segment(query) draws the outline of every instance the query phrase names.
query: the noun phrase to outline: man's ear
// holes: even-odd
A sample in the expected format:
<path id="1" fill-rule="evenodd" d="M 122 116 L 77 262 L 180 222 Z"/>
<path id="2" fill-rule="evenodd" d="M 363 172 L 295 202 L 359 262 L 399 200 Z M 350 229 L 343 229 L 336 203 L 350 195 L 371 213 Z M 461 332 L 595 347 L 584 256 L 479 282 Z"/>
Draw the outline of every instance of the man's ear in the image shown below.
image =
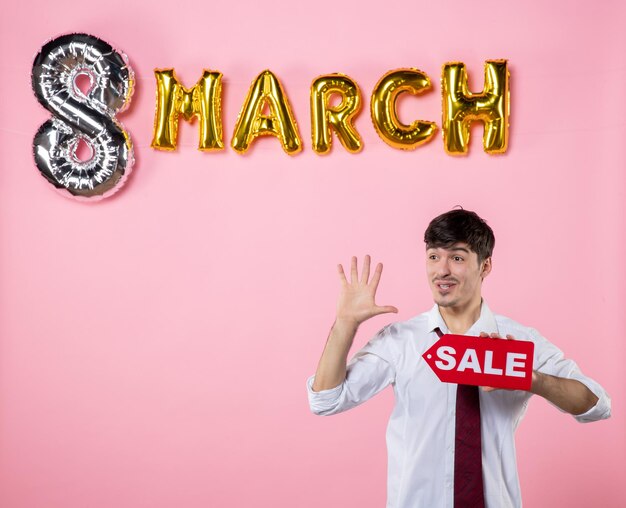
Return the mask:
<path id="1" fill-rule="evenodd" d="M 492 259 L 493 258 L 489 257 L 483 261 L 482 265 L 481 276 L 483 280 L 491 271 L 492 267 Z"/>

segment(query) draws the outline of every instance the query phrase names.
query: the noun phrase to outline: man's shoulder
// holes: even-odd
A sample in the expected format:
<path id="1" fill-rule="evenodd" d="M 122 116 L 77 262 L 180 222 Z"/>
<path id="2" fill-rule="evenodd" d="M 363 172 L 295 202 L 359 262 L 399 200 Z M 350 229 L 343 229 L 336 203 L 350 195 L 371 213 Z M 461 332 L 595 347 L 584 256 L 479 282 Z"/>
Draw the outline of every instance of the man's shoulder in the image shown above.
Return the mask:
<path id="1" fill-rule="evenodd" d="M 425 312 L 405 320 L 390 323 L 380 330 L 375 338 L 379 342 L 384 343 L 393 347 L 401 349 L 428 335 L 430 322 L 429 317 L 429 312 Z"/>
<path id="2" fill-rule="evenodd" d="M 412 335 L 417 331 L 422 331 L 427 330 L 429 322 L 429 312 L 427 311 L 405 320 L 391 323 L 386 327 L 390 335 L 404 335 L 408 333 Z"/>
<path id="3" fill-rule="evenodd" d="M 402 321 L 392 322 L 384 326 L 371 341 L 384 342 L 390 341 L 397 342 L 415 337 L 416 333 L 422 332 L 427 330 L 429 321 L 429 313 L 426 312 Z"/>
<path id="4" fill-rule="evenodd" d="M 495 313 L 492 314 L 496 322 L 499 333 L 503 336 L 509 334 L 520 340 L 534 340 L 540 335 L 537 330 L 533 328 L 520 323 L 510 317 Z"/>
<path id="5" fill-rule="evenodd" d="M 391 357 L 397 360 L 405 355 L 408 349 L 411 348 L 415 341 L 427 334 L 428 324 L 428 313 L 426 312 L 402 321 L 393 322 L 386 325 L 361 349 L 360 353 L 373 353 L 383 357 Z"/>

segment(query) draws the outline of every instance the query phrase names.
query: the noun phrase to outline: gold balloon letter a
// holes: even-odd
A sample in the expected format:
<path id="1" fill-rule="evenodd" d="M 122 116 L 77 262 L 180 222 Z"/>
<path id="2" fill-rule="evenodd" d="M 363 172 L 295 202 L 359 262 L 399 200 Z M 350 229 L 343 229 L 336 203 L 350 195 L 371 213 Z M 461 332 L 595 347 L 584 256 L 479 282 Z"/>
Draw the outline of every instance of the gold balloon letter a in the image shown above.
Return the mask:
<path id="1" fill-rule="evenodd" d="M 177 80 L 173 69 L 155 70 L 155 75 L 157 83 L 157 99 L 154 130 L 154 135 L 151 146 L 158 149 L 171 150 L 176 149 L 179 117 L 181 113 L 186 121 L 190 121 L 194 116 L 198 116 L 200 120 L 200 137 L 198 149 L 206 151 L 224 149 L 223 141 L 221 115 L 221 73 L 205 70 L 202 77 L 192 89 L 186 89 Z"/>
<path id="2" fill-rule="evenodd" d="M 362 147 L 361 140 L 352 123 L 353 119 L 360 110 L 361 102 L 361 95 L 357 85 L 350 77 L 340 74 L 332 74 L 318 77 L 313 82 L 311 88 L 311 107 L 312 141 L 313 150 L 317 153 L 322 154 L 328 153 L 332 145 L 331 130 L 332 125 L 340 141 L 346 150 L 353 153 L 360 151 Z M 332 94 L 339 94 L 342 102 L 336 106 L 329 105 Z"/>
<path id="3" fill-rule="evenodd" d="M 509 119 L 509 75 L 506 60 L 485 61 L 485 84 L 482 93 L 474 94 L 468 91 L 467 75 L 464 64 L 455 62 L 445 64 L 443 68 L 442 79 L 443 113 L 443 127 L 444 147 L 447 153 L 454 155 L 467 153 L 470 132 L 469 128 L 472 121 L 481 120 L 485 124 L 483 140 L 484 150 L 488 153 L 503 153 L 507 150 Z"/>
<path id="4" fill-rule="evenodd" d="M 371 115 L 374 126 L 381 139 L 392 147 L 407 150 L 412 150 L 429 141 L 435 134 L 437 127 L 434 122 L 422 121 L 417 120 L 410 125 L 403 125 L 398 118 L 396 108 L 396 102 L 399 94 L 405 92 L 417 95 L 422 93 L 430 88 L 430 81 L 427 75 L 416 69 L 398 69 L 387 73 L 379 81 L 375 87 L 371 99 Z"/>
<path id="5" fill-rule="evenodd" d="M 283 148 L 288 154 L 292 155 L 299 152 L 302 148 L 300 138 L 294 118 L 286 96 L 276 76 L 270 70 L 265 70 L 254 81 L 249 91 L 237 121 L 231 144 L 234 150 L 240 153 L 245 153 L 254 139 L 261 135 L 272 135 L 279 138 Z M 268 115 L 262 114 L 266 105 L 269 111 Z"/>

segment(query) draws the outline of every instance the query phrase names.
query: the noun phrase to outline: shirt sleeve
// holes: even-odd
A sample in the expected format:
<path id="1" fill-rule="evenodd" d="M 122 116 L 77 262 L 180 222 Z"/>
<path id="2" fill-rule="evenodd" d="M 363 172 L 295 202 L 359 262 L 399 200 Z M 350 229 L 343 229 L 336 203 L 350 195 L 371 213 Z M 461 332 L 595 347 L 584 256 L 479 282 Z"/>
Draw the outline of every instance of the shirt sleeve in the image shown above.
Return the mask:
<path id="1" fill-rule="evenodd" d="M 611 402 L 610 398 L 600 384 L 583 374 L 576 363 L 572 360 L 566 358 L 561 350 L 547 340 L 533 329 L 533 338 L 536 346 L 535 353 L 535 370 L 540 372 L 558 377 L 577 380 L 586 386 L 589 390 L 595 394 L 598 399 L 597 403 L 585 413 L 578 415 L 573 415 L 576 420 L 582 423 L 586 423 L 609 418 L 611 414 Z"/>
<path id="2" fill-rule="evenodd" d="M 307 387 L 310 410 L 317 415 L 330 415 L 342 412 L 352 408 L 368 400 L 390 384 L 395 382 L 395 375 L 396 371 L 389 347 L 389 339 L 388 327 L 385 327 L 359 351 L 354 356 L 347 365 L 346 377 L 342 384 L 332 388 L 315 392 L 312 388 L 315 376 L 310 376 L 307 380 Z"/>

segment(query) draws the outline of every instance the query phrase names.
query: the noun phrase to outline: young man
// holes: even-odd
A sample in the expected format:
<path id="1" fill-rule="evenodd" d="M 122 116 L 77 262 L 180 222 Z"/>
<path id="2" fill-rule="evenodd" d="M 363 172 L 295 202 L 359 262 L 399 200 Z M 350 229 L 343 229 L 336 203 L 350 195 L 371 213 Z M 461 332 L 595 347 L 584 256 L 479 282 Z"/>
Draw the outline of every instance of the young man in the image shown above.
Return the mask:
<path id="1" fill-rule="evenodd" d="M 388 460 L 387 508 L 489 507 L 501 508 L 522 506 L 515 456 L 514 432 L 533 393 L 540 395 L 582 423 L 610 417 L 610 399 L 600 385 L 583 375 L 573 361 L 565 359 L 562 352 L 533 329 L 491 312 L 481 297 L 482 282 L 491 270 L 491 256 L 495 241 L 491 228 L 475 212 L 454 209 L 432 220 L 425 233 L 427 276 L 435 303 L 432 309 L 407 321 L 386 326 L 346 364 L 348 353 L 359 325 L 375 315 L 397 311 L 396 307 L 376 305 L 375 295 L 382 271 L 380 262 L 370 280 L 370 259 L 367 255 L 359 278 L 356 258 L 352 257 L 350 281 L 346 278 L 342 265 L 338 266 L 342 286 L 337 308 L 337 314 L 316 372 L 307 382 L 310 407 L 315 414 L 330 415 L 347 410 L 365 401 L 389 385 L 393 386 L 396 402 L 387 430 Z M 535 345 L 531 392 L 472 387 L 440 382 L 421 355 L 445 333 L 530 341 Z"/>

